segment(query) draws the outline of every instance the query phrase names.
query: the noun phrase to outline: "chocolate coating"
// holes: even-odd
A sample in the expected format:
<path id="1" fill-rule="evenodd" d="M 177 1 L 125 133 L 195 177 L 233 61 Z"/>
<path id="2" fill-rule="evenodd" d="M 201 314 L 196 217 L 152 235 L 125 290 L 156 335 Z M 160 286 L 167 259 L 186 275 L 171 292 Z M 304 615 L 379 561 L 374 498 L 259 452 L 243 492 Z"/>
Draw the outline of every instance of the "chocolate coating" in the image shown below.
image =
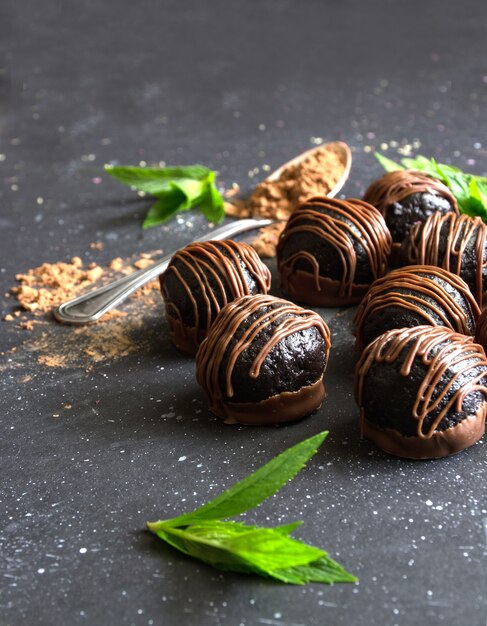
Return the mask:
<path id="1" fill-rule="evenodd" d="M 230 422 L 251 423 L 277 423 L 301 418 L 319 407 L 324 397 L 324 389 L 322 379 L 327 364 L 330 345 L 330 333 L 325 323 L 317 313 L 302 308 L 285 300 L 266 295 L 244 296 L 227 305 L 221 310 L 196 356 L 196 377 L 206 394 L 211 411 Z"/>
<path id="2" fill-rule="evenodd" d="M 387 173 L 372 183 L 366 191 L 363 200 L 371 204 L 378 209 L 383 216 L 391 233 L 393 242 L 392 265 L 396 264 L 398 251 L 402 242 L 409 232 L 410 227 L 417 222 L 423 222 L 431 215 L 437 212 L 444 214 L 451 211 L 458 213 L 458 208 L 455 198 L 449 188 L 440 181 L 425 174 L 414 170 L 402 170 Z"/>
<path id="3" fill-rule="evenodd" d="M 484 309 L 479 317 L 477 321 L 475 332 L 475 341 L 481 345 L 487 353 L 487 309 Z"/>
<path id="4" fill-rule="evenodd" d="M 391 245 L 391 237 L 382 216 L 370 205 L 356 199 L 341 200 L 326 197 L 311 199 L 299 207 L 291 216 L 279 240 L 277 251 L 278 266 L 283 290 L 295 300 L 316 306 L 330 306 L 354 304 L 360 301 L 371 282 L 385 273 Z"/>
<path id="5" fill-rule="evenodd" d="M 357 349 L 361 350 L 374 339 L 386 331 L 391 329 L 424 325 L 445 326 L 457 332 L 473 336 L 476 321 L 480 314 L 480 310 L 466 283 L 456 275 L 434 266 L 418 265 L 396 269 L 373 283 L 358 309 L 355 318 L 355 332 Z"/>
<path id="6" fill-rule="evenodd" d="M 194 355 L 199 345 L 206 335 L 220 309 L 229 302 L 241 296 L 267 292 L 270 287 L 270 271 L 262 262 L 256 252 L 250 245 L 229 240 L 219 241 L 195 242 L 176 252 L 166 270 L 160 277 L 161 290 L 166 306 L 166 317 L 170 327 L 171 337 L 177 348 Z"/>
<path id="7" fill-rule="evenodd" d="M 458 452 L 478 441 L 484 433 L 487 408 L 487 360 L 481 346 L 473 343 L 473 339 L 443 327 L 420 326 L 389 331 L 380 336 L 365 348 L 355 369 L 355 397 L 360 410 L 360 424 L 362 435 L 372 440 L 384 450 L 395 455 L 414 459 L 437 458 Z"/>
<path id="8" fill-rule="evenodd" d="M 444 215 L 436 212 L 423 223 L 414 224 L 402 245 L 400 255 L 401 260 L 405 265 L 418 264 L 435 265 L 458 275 L 466 282 L 480 307 L 482 308 L 483 295 L 487 290 L 487 225 L 478 217 L 448 213 Z"/>

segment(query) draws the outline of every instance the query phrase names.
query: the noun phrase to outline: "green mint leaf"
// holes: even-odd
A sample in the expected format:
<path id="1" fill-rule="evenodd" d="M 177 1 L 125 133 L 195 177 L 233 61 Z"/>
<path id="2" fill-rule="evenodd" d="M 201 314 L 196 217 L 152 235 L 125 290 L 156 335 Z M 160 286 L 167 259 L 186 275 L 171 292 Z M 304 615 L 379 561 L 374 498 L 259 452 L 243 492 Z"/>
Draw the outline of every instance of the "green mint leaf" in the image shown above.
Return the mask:
<path id="1" fill-rule="evenodd" d="M 223 220 L 225 215 L 223 198 L 217 189 L 212 179 L 205 184 L 203 195 L 199 205 L 199 209 L 208 220 L 212 222 L 219 223 Z"/>
<path id="2" fill-rule="evenodd" d="M 121 182 L 140 191 L 143 191 L 151 195 L 156 195 L 167 190 L 174 179 L 184 179 L 203 180 L 212 171 L 203 166 L 198 165 L 171 167 L 149 167 L 105 165 L 104 168 L 107 173 Z"/>
<path id="3" fill-rule="evenodd" d="M 405 158 L 401 159 L 401 164 L 407 169 L 411 169 L 423 172 L 435 178 L 441 178 L 443 177 L 438 175 L 437 165 L 435 161 L 431 159 L 431 160 L 420 155 L 415 158 Z"/>
<path id="4" fill-rule="evenodd" d="M 387 172 L 402 170 L 405 168 L 398 163 L 397 163 L 381 154 L 375 151 L 374 156 Z"/>
<path id="5" fill-rule="evenodd" d="M 320 549 L 310 546 L 272 529 L 263 528 L 236 536 L 228 542 L 229 548 L 249 563 L 266 571 L 265 572 L 308 564 L 322 557 L 325 553 Z"/>
<path id="6" fill-rule="evenodd" d="M 158 201 L 152 206 L 143 222 L 143 228 L 147 228 L 162 224 L 179 212 L 198 207 L 209 221 L 220 222 L 224 219 L 224 200 L 215 185 L 215 173 L 204 166 L 198 165 L 175 167 L 150 168 L 146 167 L 105 165 L 105 171 L 116 179 L 130 187 L 157 197 Z"/>
<path id="7" fill-rule="evenodd" d="M 164 539 L 169 538 L 173 546 L 193 557 L 219 567 L 223 566 L 227 569 L 234 569 L 241 572 L 245 566 L 254 573 L 257 568 L 261 573 L 309 564 L 324 556 L 323 551 L 294 539 L 276 529 L 248 527 L 235 523 L 209 523 L 187 527 L 183 530 L 169 526 L 165 526 L 162 532 Z"/>
<path id="8" fill-rule="evenodd" d="M 223 519 L 237 515 L 255 507 L 275 493 L 288 481 L 296 475 L 316 452 L 328 434 L 328 431 L 324 431 L 295 445 L 281 453 L 256 471 L 237 483 L 221 494 L 192 513 L 187 513 L 165 522 L 154 522 L 147 525 L 152 532 L 157 532 L 158 524 L 181 526 L 193 524 L 203 521 Z"/>
<path id="9" fill-rule="evenodd" d="M 187 198 L 183 192 L 176 187 L 170 187 L 165 193 L 161 193 L 154 205 L 151 206 L 144 219 L 142 226 L 145 229 L 165 223 L 175 215 L 179 211 L 187 209 Z"/>
<path id="10" fill-rule="evenodd" d="M 348 572 L 339 564 L 327 555 L 319 559 L 306 565 L 282 569 L 269 572 L 270 576 L 284 582 L 292 584 L 303 584 L 313 582 L 326 584 L 343 583 L 352 583 L 358 580 L 355 576 Z"/>
<path id="11" fill-rule="evenodd" d="M 255 506 L 274 493 L 300 470 L 315 453 L 328 434 L 324 431 L 288 449 L 210 502 L 193 512 L 172 519 L 147 524 L 148 528 L 161 539 L 185 554 L 220 569 L 260 575 L 291 584 L 303 584 L 307 582 L 333 583 L 338 582 L 355 582 L 355 578 L 334 561 L 321 549 L 305 544 L 289 536 L 301 523 L 295 522 L 273 528 L 261 528 L 231 521 L 220 521 L 225 517 L 235 515 Z"/>
<path id="12" fill-rule="evenodd" d="M 483 220 L 487 222 L 487 195 L 484 191 L 482 184 L 477 182 L 476 180 L 471 180 L 468 188 L 469 196 L 465 198 L 461 206 L 462 212 L 473 217 L 480 216 Z"/>
<path id="13" fill-rule="evenodd" d="M 171 545 L 185 554 L 220 569 L 245 573 L 257 574 L 291 584 L 302 584 L 313 582 L 330 584 L 344 582 L 356 582 L 356 578 L 321 550 L 302 543 L 283 534 L 283 530 L 289 531 L 296 527 L 296 523 L 272 529 L 261 528 L 230 522 L 208 522 L 187 527 L 183 530 L 168 526 L 159 529 L 157 535 Z"/>

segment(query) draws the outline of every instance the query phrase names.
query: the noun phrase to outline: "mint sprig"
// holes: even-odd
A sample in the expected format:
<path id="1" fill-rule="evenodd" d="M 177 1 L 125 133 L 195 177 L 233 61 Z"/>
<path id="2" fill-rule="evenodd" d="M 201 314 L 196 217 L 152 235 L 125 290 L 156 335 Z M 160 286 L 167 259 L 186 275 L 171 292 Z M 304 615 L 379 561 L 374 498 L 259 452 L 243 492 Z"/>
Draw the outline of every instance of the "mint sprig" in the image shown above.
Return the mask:
<path id="1" fill-rule="evenodd" d="M 171 519 L 148 523 L 148 529 L 173 547 L 188 555 L 220 569 L 260 575 L 291 584 L 353 582 L 358 580 L 320 549 L 303 543 L 289 536 L 302 522 L 296 522 L 272 528 L 265 528 L 224 520 L 253 508 L 275 493 L 301 470 L 315 453 L 328 434 L 324 431 L 288 449 L 254 472 L 209 502 L 190 513 L 186 513 Z"/>
<path id="2" fill-rule="evenodd" d="M 419 154 L 416 158 L 404 158 L 398 163 L 377 152 L 374 155 L 387 172 L 409 169 L 421 171 L 441 181 L 449 187 L 457 201 L 460 212 L 473 217 L 478 216 L 487 223 L 487 178 L 463 172 L 459 169 L 453 166 L 436 162 L 435 159 L 429 159 Z"/>
<path id="3" fill-rule="evenodd" d="M 124 184 L 155 197 L 157 201 L 150 208 L 142 224 L 144 229 L 165 223 L 177 213 L 197 207 L 209 221 L 220 223 L 224 216 L 224 201 L 215 184 L 215 172 L 204 166 L 198 165 L 175 167 L 146 167 L 105 165 L 104 168 L 107 173 Z"/>

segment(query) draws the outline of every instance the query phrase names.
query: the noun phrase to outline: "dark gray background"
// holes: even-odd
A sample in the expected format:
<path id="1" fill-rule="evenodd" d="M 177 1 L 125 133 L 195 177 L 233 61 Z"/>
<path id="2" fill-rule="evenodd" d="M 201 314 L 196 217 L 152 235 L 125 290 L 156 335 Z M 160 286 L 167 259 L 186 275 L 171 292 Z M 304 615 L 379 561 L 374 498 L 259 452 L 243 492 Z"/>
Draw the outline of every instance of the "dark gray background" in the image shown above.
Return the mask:
<path id="1" fill-rule="evenodd" d="M 334 347 L 327 377 L 328 398 L 319 413 L 302 422 L 281 428 L 226 427 L 210 415 L 195 380 L 192 361 L 177 354 L 168 341 L 161 309 L 153 314 L 152 329 L 161 329 L 153 350 L 94 367 L 90 374 L 80 369 L 43 369 L 22 350 L 25 332 L 2 322 L 2 349 L 18 346 L 17 354 L 2 357 L 2 400 L 0 625 L 35 624 L 333 625 L 485 624 L 487 514 L 484 441 L 454 458 L 433 462 L 407 462 L 389 458 L 359 438 L 352 388 L 354 359 L 350 326 L 353 311 L 323 311 L 333 333 Z M 357 196 L 380 171 L 370 151 L 387 142 L 486 174 L 487 5 L 483 2 L 318 0 L 110 1 L 5 0 L 0 6 L 0 217 L 2 294 L 13 285 L 15 273 L 48 261 L 67 260 L 76 254 L 90 260 L 89 243 L 100 239 L 106 245 L 97 262 L 161 247 L 168 253 L 207 228 L 197 216 L 192 230 L 183 224 L 142 232 L 138 224 L 147 204 L 111 180 L 93 185 L 105 162 L 165 161 L 171 164 L 201 162 L 220 171 L 220 181 L 227 186 L 236 180 L 248 191 L 263 172 L 249 179 L 248 171 L 267 163 L 273 167 L 311 145 L 314 138 L 346 140 L 354 150 L 354 167 L 345 193 Z M 145 522 L 195 507 L 286 447 L 327 427 L 331 436 L 305 471 L 247 519 L 264 525 L 304 518 L 299 537 L 327 549 L 361 579 L 359 585 L 289 587 L 242 575 L 224 574 L 175 553 L 142 530 Z M 57 419 L 52 416 L 68 401 L 74 408 Z M 19 382 L 25 374 L 34 376 L 28 384 Z"/>

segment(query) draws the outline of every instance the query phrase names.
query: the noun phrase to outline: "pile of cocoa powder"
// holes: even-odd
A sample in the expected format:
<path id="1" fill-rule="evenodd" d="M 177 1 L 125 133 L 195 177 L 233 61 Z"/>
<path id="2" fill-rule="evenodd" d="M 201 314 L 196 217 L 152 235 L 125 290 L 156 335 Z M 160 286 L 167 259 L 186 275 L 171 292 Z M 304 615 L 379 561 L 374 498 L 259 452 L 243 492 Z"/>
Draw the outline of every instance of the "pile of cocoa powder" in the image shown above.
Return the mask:
<path id="1" fill-rule="evenodd" d="M 92 262 L 85 265 L 80 257 L 73 257 L 70 262 L 46 263 L 16 275 L 17 283 L 6 296 L 14 300 L 14 308 L 2 318 L 7 322 L 15 322 L 17 327 L 31 332 L 25 336 L 20 350 L 14 350 L 20 359 L 20 352 L 27 354 L 35 353 L 39 364 L 50 367 L 79 367 L 90 368 L 93 363 L 126 356 L 132 353 L 151 349 L 157 341 L 156 334 L 163 312 L 162 301 L 158 281 L 151 281 L 133 294 L 124 305 L 124 310 L 112 310 L 94 325 L 76 327 L 57 324 L 52 315 L 52 308 L 87 291 L 152 264 L 163 251 L 158 250 L 142 255 L 137 260 L 116 258 L 104 266 Z"/>
<path id="2" fill-rule="evenodd" d="M 247 217 L 263 217 L 283 221 L 261 229 L 258 236 L 252 243 L 261 257 L 275 257 L 275 250 L 279 236 L 283 229 L 285 222 L 296 208 L 308 198 L 327 195 L 338 182 L 344 173 L 346 166 L 343 144 L 339 142 L 331 142 L 313 150 L 308 157 L 295 164 L 284 168 L 277 180 L 266 180 L 258 184 L 246 202 L 227 202 L 226 207 L 227 214 L 240 218 Z"/>

